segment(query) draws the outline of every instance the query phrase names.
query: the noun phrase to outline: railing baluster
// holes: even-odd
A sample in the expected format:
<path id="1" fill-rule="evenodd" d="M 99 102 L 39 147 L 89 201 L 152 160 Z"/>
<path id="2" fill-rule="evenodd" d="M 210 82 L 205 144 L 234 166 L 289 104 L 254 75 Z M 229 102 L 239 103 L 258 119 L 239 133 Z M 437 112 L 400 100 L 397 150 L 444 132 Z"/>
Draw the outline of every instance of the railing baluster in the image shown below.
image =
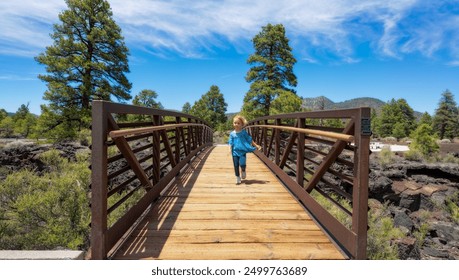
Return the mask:
<path id="1" fill-rule="evenodd" d="M 274 161 L 276 165 L 279 165 L 280 161 L 280 153 L 281 155 L 280 146 L 281 148 L 280 138 L 281 130 L 276 128 L 274 130 L 275 139 L 274 144 L 275 142 L 275 161 Z M 276 119 L 275 121 L 275 125 L 277 126 L 281 126 L 281 119 Z"/>
<path id="2" fill-rule="evenodd" d="M 305 138 L 303 133 L 297 133 L 297 166 L 296 179 L 298 184 L 302 187 L 304 186 L 304 162 Z M 300 128 L 304 128 L 305 126 L 305 119 L 300 117 L 297 121 L 297 127 Z"/>
<path id="3" fill-rule="evenodd" d="M 160 178 L 160 164 L 161 152 L 160 154 L 161 146 L 160 133 L 159 131 L 156 131 L 152 132 L 152 138 L 153 146 L 152 150 L 153 156 L 153 167 L 154 167 L 152 171 L 153 179 L 153 185 L 157 184 L 159 182 Z M 153 125 L 156 126 L 160 125 L 162 120 L 160 116 L 154 115 L 153 118 Z"/>

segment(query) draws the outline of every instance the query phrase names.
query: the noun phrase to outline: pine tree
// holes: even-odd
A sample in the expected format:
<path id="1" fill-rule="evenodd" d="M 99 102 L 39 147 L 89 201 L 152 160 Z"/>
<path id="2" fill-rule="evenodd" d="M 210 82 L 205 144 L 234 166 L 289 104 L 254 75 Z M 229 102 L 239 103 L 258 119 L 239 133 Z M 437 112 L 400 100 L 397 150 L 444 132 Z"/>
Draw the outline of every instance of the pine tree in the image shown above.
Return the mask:
<path id="1" fill-rule="evenodd" d="M 127 59 L 128 55 L 128 50 L 124 43 L 124 39 L 121 34 L 121 30 L 112 18 L 113 14 L 107 0 L 66 0 L 68 9 L 59 14 L 60 24 L 54 24 L 54 31 L 51 36 L 54 41 L 53 45 L 47 47 L 45 52 L 35 57 L 38 62 L 46 66 L 47 75 L 39 75 L 40 79 L 47 83 L 48 90 L 44 93 L 44 99 L 50 101 L 46 109 L 49 117 L 45 122 L 49 129 L 60 128 L 66 132 L 64 137 L 71 137 L 79 130 L 86 127 L 90 118 L 90 109 L 91 101 L 97 99 L 110 101 L 112 96 L 122 101 L 131 99 L 129 92 L 132 87 L 124 73 L 130 72 Z"/>
<path id="2" fill-rule="evenodd" d="M 209 91 L 205 94 L 196 102 L 195 102 L 189 113 L 200 118 L 204 120 L 209 123 L 212 128 L 217 128 L 219 124 L 225 123 L 227 119 L 225 114 L 227 109 L 227 103 L 225 102 L 223 94 L 220 91 L 219 87 L 215 85 L 212 85 Z"/>
<path id="3" fill-rule="evenodd" d="M 155 91 L 151 90 L 145 89 L 135 96 L 132 102 L 133 105 L 142 106 L 150 108 L 162 109 L 164 108 L 161 102 L 157 102 L 156 99 L 158 98 L 158 94 Z"/>
<path id="4" fill-rule="evenodd" d="M 182 110 L 182 112 L 188 114 L 190 113 L 191 109 L 191 104 L 188 102 L 187 102 L 183 105 Z"/>
<path id="5" fill-rule="evenodd" d="M 414 115 L 414 111 L 407 103 L 405 99 L 399 99 L 397 100 L 393 99 L 388 102 L 381 108 L 381 112 L 378 117 L 374 121 L 374 130 L 376 134 L 381 137 L 386 137 L 393 136 L 399 138 L 408 137 L 413 130 L 415 129 L 416 125 L 416 120 Z"/>
<path id="6" fill-rule="evenodd" d="M 16 135 L 21 135 L 26 138 L 30 136 L 29 135 L 33 133 L 34 127 L 36 123 L 36 117 L 31 113 L 30 112 L 29 108 L 29 104 L 25 105 L 26 104 L 22 104 L 12 118 L 14 125 L 14 131 Z"/>
<path id="7" fill-rule="evenodd" d="M 154 90 L 144 89 L 135 96 L 132 102 L 133 105 L 146 107 L 151 108 L 160 109 L 164 109 L 163 105 L 155 100 L 158 98 L 158 95 Z M 151 116 L 139 115 L 132 115 L 127 119 L 130 121 L 138 122 L 142 122 L 150 120 L 151 122 Z"/>
<path id="8" fill-rule="evenodd" d="M 459 112 L 453 95 L 448 89 L 442 93 L 438 108 L 436 110 L 433 120 L 433 125 L 435 132 L 437 132 L 440 138 L 440 139 L 449 138 L 451 139 L 455 137 L 459 136 Z"/>
<path id="9" fill-rule="evenodd" d="M 279 94 L 279 96 L 272 102 L 271 107 L 271 115 L 286 113 L 289 113 L 301 111 L 302 99 L 294 93 L 293 93 L 289 91 L 284 91 Z"/>
<path id="10" fill-rule="evenodd" d="M 5 118 L 9 115 L 8 114 L 6 110 L 4 109 L 0 109 L 0 122 Z"/>
<path id="11" fill-rule="evenodd" d="M 262 27 L 262 31 L 252 39 L 255 51 L 248 59 L 248 64 L 253 65 L 246 75 L 246 81 L 252 84 L 244 98 L 243 113 L 248 119 L 272 114 L 272 102 L 280 95 L 287 92 L 296 95 L 296 91 L 292 88 L 297 86 L 297 80 L 292 68 L 297 61 L 292 54 L 292 50 L 287 39 L 284 26 L 280 24 L 275 25 L 269 24 Z"/>
<path id="12" fill-rule="evenodd" d="M 412 139 L 412 143 L 410 144 L 410 148 L 416 150 L 420 151 L 422 154 L 426 156 L 436 152 L 440 149 L 436 141 L 436 136 L 433 131 L 431 126 L 425 123 L 420 125 L 419 125 L 417 129 L 412 132 L 410 136 Z"/>
<path id="13" fill-rule="evenodd" d="M 431 126 L 432 126 L 432 118 L 430 114 L 426 112 L 421 116 L 421 117 L 418 123 L 418 127 L 419 126 L 423 124 L 427 124 Z"/>

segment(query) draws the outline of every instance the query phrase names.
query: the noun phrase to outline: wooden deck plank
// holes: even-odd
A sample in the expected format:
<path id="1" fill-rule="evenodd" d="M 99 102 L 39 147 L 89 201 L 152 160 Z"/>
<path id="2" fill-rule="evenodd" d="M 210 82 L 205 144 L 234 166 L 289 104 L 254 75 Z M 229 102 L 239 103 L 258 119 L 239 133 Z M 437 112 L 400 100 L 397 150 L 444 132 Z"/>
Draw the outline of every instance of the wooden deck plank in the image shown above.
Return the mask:
<path id="1" fill-rule="evenodd" d="M 131 235 L 136 237 L 136 242 L 142 241 L 140 242 L 152 243 L 156 243 L 167 240 L 167 242 L 174 243 L 234 243 L 238 242 L 245 243 L 263 242 L 276 243 L 285 243 L 285 240 L 303 243 L 309 242 L 324 243 L 329 243 L 329 239 L 323 232 L 316 230 L 285 230 L 281 229 L 271 230 L 248 229 L 232 230 L 222 230 L 210 230 L 206 231 L 196 230 L 158 230 L 154 231 L 150 230 L 135 230 Z"/>
<path id="2" fill-rule="evenodd" d="M 282 259 L 286 260 L 305 259 L 319 259 L 323 260 L 334 259 L 342 259 L 342 255 L 336 250 L 335 246 L 329 243 L 268 243 L 240 243 L 182 244 L 166 243 L 163 247 L 153 246 L 151 248 L 142 243 L 142 250 L 137 250 L 131 254 L 118 256 L 117 259 L 167 259 L 180 260 L 184 259 L 193 260 L 219 260 L 223 259 L 227 260 L 254 259 L 263 260 Z"/>
<path id="3" fill-rule="evenodd" d="M 289 220 L 310 219 L 309 215 L 302 211 L 295 210 L 269 211 L 262 210 L 254 211 L 226 210 L 212 210 L 190 211 L 180 211 L 173 208 L 168 209 L 163 212 L 171 219 L 178 219 L 182 220 L 187 219 L 192 220 L 201 219 L 199 220 L 212 219 L 216 219 L 223 220 L 227 219 L 250 220 L 277 220 L 281 219 L 285 220 Z M 149 217 L 153 218 L 159 216 L 157 215 L 149 214 Z"/>
<path id="4" fill-rule="evenodd" d="M 209 154 L 204 153 L 200 155 L 203 160 L 195 160 L 187 170 L 182 173 L 163 194 L 162 198 L 152 206 L 143 219 L 112 258 L 117 259 L 269 259 L 344 259 L 345 257 L 284 187 L 262 162 L 252 154 L 248 154 L 247 180 L 236 186 L 231 157 L 228 152 L 228 147 L 216 146 Z"/>

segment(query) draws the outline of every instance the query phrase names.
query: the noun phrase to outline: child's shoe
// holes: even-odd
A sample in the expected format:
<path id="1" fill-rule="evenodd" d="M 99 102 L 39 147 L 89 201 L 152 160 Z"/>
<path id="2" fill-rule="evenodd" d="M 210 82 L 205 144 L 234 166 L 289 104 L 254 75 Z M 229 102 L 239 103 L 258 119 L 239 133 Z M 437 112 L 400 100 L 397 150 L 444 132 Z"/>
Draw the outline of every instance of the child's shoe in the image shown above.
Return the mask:
<path id="1" fill-rule="evenodd" d="M 236 176 L 236 184 L 241 184 L 241 178 L 238 176 Z"/>
<path id="2" fill-rule="evenodd" d="M 246 172 L 244 171 L 242 171 L 242 177 L 241 175 L 242 179 L 246 179 Z"/>

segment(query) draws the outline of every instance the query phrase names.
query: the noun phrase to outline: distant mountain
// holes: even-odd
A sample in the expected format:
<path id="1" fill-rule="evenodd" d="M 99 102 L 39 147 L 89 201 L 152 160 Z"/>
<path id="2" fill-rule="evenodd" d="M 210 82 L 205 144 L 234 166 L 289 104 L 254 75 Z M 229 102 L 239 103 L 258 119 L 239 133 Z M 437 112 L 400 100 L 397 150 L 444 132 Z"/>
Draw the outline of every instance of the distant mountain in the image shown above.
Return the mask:
<path id="1" fill-rule="evenodd" d="M 341 109 L 345 109 L 363 107 L 369 107 L 375 109 L 378 114 L 382 107 L 387 103 L 380 100 L 381 99 L 367 97 L 357 98 L 352 99 L 341 102 L 334 102 L 327 98 L 323 96 L 312 98 L 303 98 L 302 107 L 306 109 L 315 110 L 324 110 Z M 423 114 L 423 113 L 414 110 L 414 116 L 419 120 Z"/>
<path id="2" fill-rule="evenodd" d="M 307 109 L 314 110 L 324 110 L 339 109 L 343 109 L 363 107 L 368 107 L 376 109 L 376 111 L 380 111 L 381 107 L 387 103 L 375 98 L 364 97 L 362 98 L 356 98 L 348 100 L 341 102 L 335 102 L 323 96 L 313 98 L 304 98 L 303 100 L 302 107 Z"/>

